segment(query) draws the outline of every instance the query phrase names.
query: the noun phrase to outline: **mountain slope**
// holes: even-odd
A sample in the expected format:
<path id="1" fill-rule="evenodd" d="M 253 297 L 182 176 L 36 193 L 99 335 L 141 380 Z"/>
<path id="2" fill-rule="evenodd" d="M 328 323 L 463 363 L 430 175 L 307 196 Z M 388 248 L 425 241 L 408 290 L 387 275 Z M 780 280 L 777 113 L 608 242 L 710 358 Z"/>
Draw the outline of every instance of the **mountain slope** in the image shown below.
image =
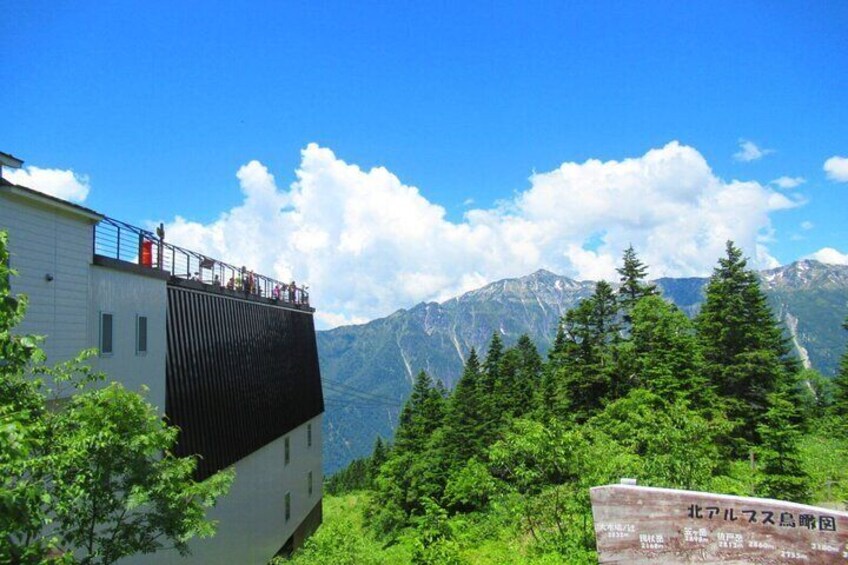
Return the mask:
<path id="1" fill-rule="evenodd" d="M 507 345 L 513 344 L 521 334 L 527 333 L 544 353 L 550 346 L 560 317 L 580 300 L 593 292 L 595 282 L 580 282 L 541 270 L 524 277 L 499 281 L 442 303 L 424 303 L 363 325 L 342 327 L 318 333 L 318 347 L 327 404 L 325 419 L 325 469 L 330 472 L 369 452 L 376 436 L 390 437 L 399 411 L 409 391 L 415 374 L 422 369 L 451 388 L 460 374 L 464 360 L 473 346 L 483 355 L 493 332 L 499 331 Z M 848 267 L 827 265 L 813 261 L 802 261 L 761 273 L 764 288 L 775 312 L 785 324 L 802 360 L 826 374 L 833 374 L 846 341 L 841 325 L 848 311 Z M 696 314 L 702 301 L 706 278 L 666 278 L 655 281 L 665 296 L 691 316 Z"/>

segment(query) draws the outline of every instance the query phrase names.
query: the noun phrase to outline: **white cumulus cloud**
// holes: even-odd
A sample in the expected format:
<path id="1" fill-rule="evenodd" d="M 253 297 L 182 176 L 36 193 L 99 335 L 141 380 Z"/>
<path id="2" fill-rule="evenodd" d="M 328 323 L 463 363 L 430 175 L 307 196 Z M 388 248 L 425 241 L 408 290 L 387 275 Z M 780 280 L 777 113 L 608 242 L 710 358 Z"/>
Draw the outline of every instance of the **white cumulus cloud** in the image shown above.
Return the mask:
<path id="1" fill-rule="evenodd" d="M 766 155 L 774 152 L 774 149 L 767 149 L 758 147 L 755 143 L 749 140 L 741 139 L 739 141 L 740 150 L 733 155 L 735 160 L 743 162 L 748 162 L 760 159 Z"/>
<path id="2" fill-rule="evenodd" d="M 424 300 L 442 300 L 500 278 L 525 275 L 541 267 L 579 279 L 616 278 L 615 267 L 624 248 L 632 243 L 655 277 L 707 275 L 724 251 L 725 240 L 733 239 L 751 256 L 754 266 L 765 267 L 777 264 L 766 248 L 772 232 L 770 214 L 800 203 L 758 182 L 718 179 L 697 149 L 673 142 L 640 156 L 619 161 L 565 162 L 555 170 L 531 175 L 529 188 L 491 209 L 468 209 L 460 222 L 447 219 L 445 209 L 425 198 L 417 188 L 406 184 L 382 166 L 366 170 L 341 160 L 329 149 L 311 143 L 303 150 L 295 181 L 281 188 L 266 167 L 253 160 L 237 172 L 244 202 L 205 225 L 178 216 L 166 226 L 169 241 L 281 279 L 309 283 L 319 322 L 324 327 L 373 319 Z"/>
<path id="3" fill-rule="evenodd" d="M 802 177 L 795 177 L 783 176 L 771 181 L 771 183 L 783 189 L 789 189 L 794 188 L 806 182 L 806 180 Z"/>
<path id="4" fill-rule="evenodd" d="M 848 265 L 848 254 L 844 254 L 833 248 L 829 247 L 825 247 L 806 257 L 809 259 L 814 259 L 824 263 L 843 265 Z"/>
<path id="5" fill-rule="evenodd" d="M 830 180 L 837 182 L 848 182 L 848 158 L 839 156 L 833 156 L 825 161 L 823 168 Z"/>
<path id="6" fill-rule="evenodd" d="M 86 199 L 90 190 L 89 177 L 75 173 L 71 170 L 47 169 L 34 166 L 28 166 L 20 169 L 7 169 L 3 171 L 4 178 L 12 183 L 69 201 L 80 203 Z"/>

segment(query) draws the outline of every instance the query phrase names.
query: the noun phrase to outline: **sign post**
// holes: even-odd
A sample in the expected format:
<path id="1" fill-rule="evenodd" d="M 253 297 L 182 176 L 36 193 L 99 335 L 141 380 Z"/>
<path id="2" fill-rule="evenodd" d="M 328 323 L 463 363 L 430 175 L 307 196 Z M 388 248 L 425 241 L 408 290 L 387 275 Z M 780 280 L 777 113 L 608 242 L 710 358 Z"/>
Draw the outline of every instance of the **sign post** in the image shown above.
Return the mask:
<path id="1" fill-rule="evenodd" d="M 775 500 L 621 484 L 596 487 L 590 490 L 599 563 L 653 564 L 658 563 L 771 563 L 848 564 L 848 513 L 817 507 Z"/>

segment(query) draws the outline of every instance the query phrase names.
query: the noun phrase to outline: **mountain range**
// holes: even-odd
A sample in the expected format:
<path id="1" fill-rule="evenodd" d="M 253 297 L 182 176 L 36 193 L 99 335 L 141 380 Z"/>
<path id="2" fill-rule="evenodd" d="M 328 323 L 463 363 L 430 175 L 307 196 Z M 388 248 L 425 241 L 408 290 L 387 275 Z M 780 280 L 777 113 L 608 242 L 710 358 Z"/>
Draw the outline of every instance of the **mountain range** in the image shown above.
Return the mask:
<path id="1" fill-rule="evenodd" d="M 316 333 L 326 405 L 324 420 L 324 467 L 327 474 L 370 452 L 376 437 L 391 438 L 399 411 L 409 393 L 414 376 L 422 369 L 451 388 L 460 375 L 464 361 L 473 346 L 483 356 L 494 331 L 500 333 L 506 345 L 511 345 L 523 334 L 528 334 L 543 354 L 551 346 L 560 316 L 594 291 L 595 281 L 576 281 L 542 269 L 528 276 L 498 281 L 441 303 L 422 303 L 361 325 L 346 326 Z M 841 326 L 848 313 L 848 267 L 805 260 L 760 273 L 761 283 L 776 316 L 782 322 L 796 352 L 804 365 L 833 376 L 848 338 Z M 653 281 L 667 298 L 692 317 L 699 311 L 708 278 L 663 278 Z"/>

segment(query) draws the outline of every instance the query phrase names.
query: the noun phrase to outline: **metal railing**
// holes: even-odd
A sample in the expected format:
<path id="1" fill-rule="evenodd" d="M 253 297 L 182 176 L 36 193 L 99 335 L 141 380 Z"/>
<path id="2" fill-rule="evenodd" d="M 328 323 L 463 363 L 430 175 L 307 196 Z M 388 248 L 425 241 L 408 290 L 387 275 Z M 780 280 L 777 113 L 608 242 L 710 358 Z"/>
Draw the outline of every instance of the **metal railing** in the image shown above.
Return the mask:
<path id="1" fill-rule="evenodd" d="M 309 297 L 306 287 L 299 287 L 292 283 L 287 283 L 256 273 L 244 267 L 238 267 L 167 242 L 157 234 L 105 216 L 95 227 L 93 246 L 94 254 L 166 272 L 179 279 L 193 281 L 217 288 L 276 301 L 300 305 L 309 305 Z"/>

